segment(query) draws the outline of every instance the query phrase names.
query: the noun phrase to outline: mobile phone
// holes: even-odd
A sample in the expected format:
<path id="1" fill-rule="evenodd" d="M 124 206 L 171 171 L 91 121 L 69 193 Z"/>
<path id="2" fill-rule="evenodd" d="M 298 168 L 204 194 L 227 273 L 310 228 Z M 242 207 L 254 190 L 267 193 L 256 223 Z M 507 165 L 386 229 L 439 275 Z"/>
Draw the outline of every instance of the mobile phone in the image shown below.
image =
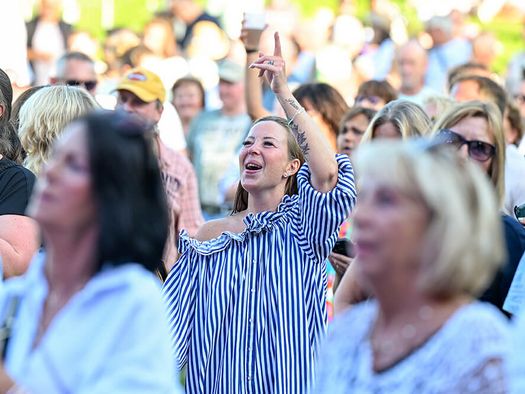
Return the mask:
<path id="1" fill-rule="evenodd" d="M 514 211 L 516 218 L 520 221 L 521 221 L 525 220 L 525 204 L 520 204 L 522 205 L 516 206 L 514 207 Z"/>
<path id="2" fill-rule="evenodd" d="M 342 238 L 339 238 L 336 242 L 332 251 L 339 254 L 349 257 L 354 257 L 355 253 L 352 242 L 350 240 Z"/>

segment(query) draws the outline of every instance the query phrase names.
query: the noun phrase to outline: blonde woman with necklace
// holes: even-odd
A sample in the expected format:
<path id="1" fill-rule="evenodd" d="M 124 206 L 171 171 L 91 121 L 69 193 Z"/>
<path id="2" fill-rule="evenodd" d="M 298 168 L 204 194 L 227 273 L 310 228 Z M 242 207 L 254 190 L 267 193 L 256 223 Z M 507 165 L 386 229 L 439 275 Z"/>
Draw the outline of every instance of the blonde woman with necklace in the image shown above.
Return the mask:
<path id="1" fill-rule="evenodd" d="M 502 260 L 503 251 L 501 223 L 497 214 L 497 201 L 494 191 L 486 177 L 476 165 L 461 158 L 448 147 L 429 141 L 395 142 L 374 142 L 358 151 L 355 163 L 358 176 L 358 198 L 354 215 L 354 230 L 352 237 L 357 251 L 353 268 L 358 279 L 374 297 L 336 316 L 331 332 L 322 347 L 315 393 L 469 393 L 506 393 L 506 382 L 503 370 L 508 334 L 507 321 L 494 306 L 476 301 L 475 297 L 485 288 Z"/>

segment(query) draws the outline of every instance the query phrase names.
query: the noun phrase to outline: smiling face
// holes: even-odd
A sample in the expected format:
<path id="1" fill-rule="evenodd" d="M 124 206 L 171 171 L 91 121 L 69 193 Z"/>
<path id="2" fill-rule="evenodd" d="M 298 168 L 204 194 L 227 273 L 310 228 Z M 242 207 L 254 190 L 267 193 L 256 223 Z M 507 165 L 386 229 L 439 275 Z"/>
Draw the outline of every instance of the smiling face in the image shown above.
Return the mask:
<path id="1" fill-rule="evenodd" d="M 368 176 L 363 178 L 359 185 L 359 197 L 354 212 L 353 220 L 354 226 L 352 237 L 356 247 L 356 260 L 361 274 L 367 279 L 384 280 L 400 273 L 417 275 L 421 262 L 425 235 L 430 219 L 429 211 L 421 199 L 404 192 L 392 186 Z"/>
<path id="2" fill-rule="evenodd" d="M 241 185 L 250 194 L 263 192 L 264 193 L 275 193 L 284 196 L 286 183 L 289 177 L 296 173 L 300 164 L 298 159 L 290 160 L 287 135 L 287 131 L 280 125 L 272 121 L 263 121 L 253 126 L 245 140 L 239 156 L 239 161 L 241 177 Z"/>
<path id="3" fill-rule="evenodd" d="M 94 199 L 92 192 L 90 168 L 87 146 L 87 139 L 83 123 L 73 123 L 65 129 L 63 136 L 55 143 L 51 157 L 45 166 L 37 183 L 27 212 L 44 228 L 49 227 L 66 229 L 70 231 L 75 231 L 95 225 L 97 216 Z"/>
<path id="4" fill-rule="evenodd" d="M 368 119 L 364 114 L 359 114 L 345 122 L 344 127 L 339 134 L 337 138 L 337 147 L 338 153 L 345 154 L 351 156 L 352 152 L 356 149 L 361 141 L 361 139 L 367 128 L 369 123 Z"/>
<path id="5" fill-rule="evenodd" d="M 470 141 L 476 140 L 488 143 L 495 146 L 495 140 L 493 134 L 489 132 L 489 127 L 486 119 L 479 117 L 468 117 L 461 120 L 449 129 L 460 135 L 467 140 Z M 493 157 L 485 161 L 476 161 L 488 175 L 494 159 Z M 459 150 L 461 156 L 466 159 L 470 158 L 468 154 L 468 148 L 465 143 Z"/>

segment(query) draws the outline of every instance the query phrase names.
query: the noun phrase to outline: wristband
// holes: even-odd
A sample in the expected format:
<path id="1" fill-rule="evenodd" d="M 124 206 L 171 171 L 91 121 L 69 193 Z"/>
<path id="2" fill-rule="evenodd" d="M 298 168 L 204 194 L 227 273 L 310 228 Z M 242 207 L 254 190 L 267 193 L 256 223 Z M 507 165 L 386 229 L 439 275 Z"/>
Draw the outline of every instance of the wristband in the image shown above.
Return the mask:
<path id="1" fill-rule="evenodd" d="M 300 109 L 295 112 L 293 116 L 289 119 L 288 124 L 289 126 L 293 123 L 295 119 L 298 115 L 306 112 L 304 108 L 302 106 Z"/>
<path id="2" fill-rule="evenodd" d="M 250 49 L 246 48 L 245 50 L 247 54 L 258 53 L 259 49 Z"/>

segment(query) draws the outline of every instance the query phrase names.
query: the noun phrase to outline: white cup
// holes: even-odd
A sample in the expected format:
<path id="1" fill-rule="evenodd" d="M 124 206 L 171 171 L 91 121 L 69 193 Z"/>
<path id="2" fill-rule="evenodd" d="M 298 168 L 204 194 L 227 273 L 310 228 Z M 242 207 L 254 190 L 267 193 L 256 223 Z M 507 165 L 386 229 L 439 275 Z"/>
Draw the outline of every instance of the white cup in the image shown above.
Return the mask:
<path id="1" fill-rule="evenodd" d="M 246 12 L 244 15 L 246 29 L 253 30 L 263 30 L 265 26 L 266 22 L 266 20 L 265 13 L 259 12 Z"/>
<path id="2" fill-rule="evenodd" d="M 247 12 L 243 15 L 245 20 L 244 25 L 247 34 L 245 43 L 246 47 L 250 49 L 254 48 L 258 48 L 259 44 L 260 37 L 266 25 L 265 14 L 263 13 L 251 12 Z"/>

